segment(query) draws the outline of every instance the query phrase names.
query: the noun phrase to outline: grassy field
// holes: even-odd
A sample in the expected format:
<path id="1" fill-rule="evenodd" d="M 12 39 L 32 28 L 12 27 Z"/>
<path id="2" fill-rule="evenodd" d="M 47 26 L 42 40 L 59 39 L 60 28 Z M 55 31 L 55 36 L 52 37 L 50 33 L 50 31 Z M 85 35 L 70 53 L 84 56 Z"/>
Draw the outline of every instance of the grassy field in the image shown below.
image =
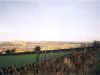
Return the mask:
<path id="1" fill-rule="evenodd" d="M 14 55 L 4 56 L 0 56 L 0 66 L 11 66 L 15 65 L 19 66 L 23 64 L 32 63 L 34 63 L 36 60 L 36 56 L 38 55 L 34 54 L 28 54 L 26 55 Z M 55 58 L 59 57 L 59 53 L 54 53 L 50 54 L 52 53 L 47 53 L 46 55 L 47 59 L 50 58 Z M 100 64 L 96 64 L 93 69 L 93 71 L 96 71 L 100 69 Z M 96 60 L 100 60 L 100 52 L 96 52 L 95 55 L 96 56 Z M 45 54 L 40 54 L 40 61 L 45 60 Z M 66 52 L 62 52 L 61 55 L 66 55 L 64 54 L 68 55 L 70 53 Z"/>
<path id="2" fill-rule="evenodd" d="M 34 54 L 28 54 L 26 55 L 14 55 L 4 56 L 0 56 L 0 66 L 7 66 L 18 65 L 16 66 L 29 63 L 34 63 L 36 60 L 36 56 L 38 55 Z M 52 53 L 47 53 L 46 56 L 48 58 L 55 58 L 59 57 L 59 53 L 54 53 L 50 54 Z M 40 61 L 45 60 L 45 54 L 40 54 Z M 62 53 L 60 54 L 62 55 L 66 54 L 68 53 L 64 52 Z"/>

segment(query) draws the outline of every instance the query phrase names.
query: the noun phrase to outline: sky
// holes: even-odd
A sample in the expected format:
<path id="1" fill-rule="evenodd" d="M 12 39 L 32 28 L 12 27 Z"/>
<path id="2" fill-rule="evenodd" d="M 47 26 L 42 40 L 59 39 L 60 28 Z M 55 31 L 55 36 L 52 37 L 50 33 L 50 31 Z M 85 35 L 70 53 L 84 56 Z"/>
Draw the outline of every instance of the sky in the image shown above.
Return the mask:
<path id="1" fill-rule="evenodd" d="M 0 41 L 8 41 L 17 40 L 36 41 L 87 41 L 100 40 L 100 1 L 98 0 L 0 0 Z"/>

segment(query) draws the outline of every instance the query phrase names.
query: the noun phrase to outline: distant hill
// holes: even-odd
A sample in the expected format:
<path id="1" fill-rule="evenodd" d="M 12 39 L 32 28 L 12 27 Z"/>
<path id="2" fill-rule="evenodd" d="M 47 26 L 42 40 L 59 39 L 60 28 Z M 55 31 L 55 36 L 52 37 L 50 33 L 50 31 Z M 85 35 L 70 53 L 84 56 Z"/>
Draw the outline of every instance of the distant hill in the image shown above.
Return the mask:
<path id="1" fill-rule="evenodd" d="M 41 48 L 41 50 L 49 50 L 58 49 L 62 49 L 67 48 L 65 49 L 72 48 L 80 47 L 81 43 L 77 42 L 68 42 L 64 41 L 66 42 L 60 41 L 12 41 L 10 42 L 0 42 L 0 50 L 2 51 L 6 51 L 4 50 L 9 49 L 16 48 L 16 52 L 20 52 L 33 51 L 35 47 L 35 46 L 39 45 Z"/>

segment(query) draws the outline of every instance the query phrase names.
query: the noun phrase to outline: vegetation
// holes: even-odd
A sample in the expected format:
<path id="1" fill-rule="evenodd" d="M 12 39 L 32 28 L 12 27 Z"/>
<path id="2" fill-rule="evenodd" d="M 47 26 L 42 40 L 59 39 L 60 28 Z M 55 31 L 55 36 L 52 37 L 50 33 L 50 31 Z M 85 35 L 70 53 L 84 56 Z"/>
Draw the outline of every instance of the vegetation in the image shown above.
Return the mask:
<path id="1" fill-rule="evenodd" d="M 40 46 L 36 46 L 34 49 L 35 53 L 36 51 L 37 57 L 36 58 L 36 62 L 39 62 L 40 50 Z"/>
<path id="2" fill-rule="evenodd" d="M 7 66 L 18 65 L 30 63 L 30 62 L 35 63 L 36 61 L 36 56 L 38 55 L 34 54 L 30 54 L 26 55 L 14 55 L 4 56 L 0 56 L 0 66 Z M 52 55 L 51 57 L 51 53 L 47 53 L 46 56 L 47 54 L 47 59 L 50 58 L 57 58 L 59 55 L 59 53 L 52 53 Z M 44 54 L 40 54 L 40 60 L 39 58 L 40 61 L 45 60 L 46 60 L 45 57 L 45 52 Z M 62 55 L 67 54 L 66 52 L 63 52 Z"/>
<path id="3" fill-rule="evenodd" d="M 10 54 L 15 52 L 16 49 L 15 48 L 10 50 L 9 49 L 5 51 L 6 54 Z"/>

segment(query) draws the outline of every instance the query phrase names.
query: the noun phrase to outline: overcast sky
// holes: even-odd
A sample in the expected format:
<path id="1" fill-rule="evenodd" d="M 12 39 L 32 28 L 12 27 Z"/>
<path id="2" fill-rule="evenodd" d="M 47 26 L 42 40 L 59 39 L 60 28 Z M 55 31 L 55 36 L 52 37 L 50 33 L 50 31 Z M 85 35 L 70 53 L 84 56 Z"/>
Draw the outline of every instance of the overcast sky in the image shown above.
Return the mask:
<path id="1" fill-rule="evenodd" d="M 4 40 L 8 41 L 15 40 L 25 40 L 42 41 L 85 41 L 100 40 L 100 1 L 98 0 L 21 0 L 0 0 L 0 41 L 4 41 Z"/>

